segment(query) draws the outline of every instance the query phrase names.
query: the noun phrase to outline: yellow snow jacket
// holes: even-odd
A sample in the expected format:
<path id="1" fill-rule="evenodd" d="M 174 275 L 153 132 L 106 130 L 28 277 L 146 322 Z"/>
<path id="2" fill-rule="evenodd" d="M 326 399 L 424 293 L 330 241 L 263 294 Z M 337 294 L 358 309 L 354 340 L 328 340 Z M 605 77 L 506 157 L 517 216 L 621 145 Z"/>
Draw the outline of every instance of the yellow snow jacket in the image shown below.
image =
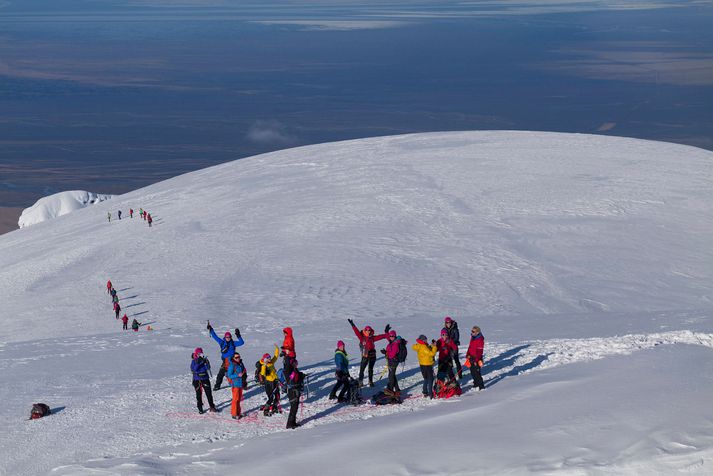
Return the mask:
<path id="1" fill-rule="evenodd" d="M 261 369 L 260 373 L 266 380 L 271 382 L 277 380 L 277 372 L 274 366 L 275 362 L 278 360 L 279 354 L 279 348 L 275 347 L 274 355 L 271 359 L 266 362 L 265 359 L 261 360 Z"/>
<path id="2" fill-rule="evenodd" d="M 420 365 L 427 366 L 433 366 L 435 363 L 435 354 L 437 353 L 437 349 L 435 345 L 430 345 L 417 341 L 418 343 L 413 345 L 412 347 L 417 353 L 418 360 Z"/>

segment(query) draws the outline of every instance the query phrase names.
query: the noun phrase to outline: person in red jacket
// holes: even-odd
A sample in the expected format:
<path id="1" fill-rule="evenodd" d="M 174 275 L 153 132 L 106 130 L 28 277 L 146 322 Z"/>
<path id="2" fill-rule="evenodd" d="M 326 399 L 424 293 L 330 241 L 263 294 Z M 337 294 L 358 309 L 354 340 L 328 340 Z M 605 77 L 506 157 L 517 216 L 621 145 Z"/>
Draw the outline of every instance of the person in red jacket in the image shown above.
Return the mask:
<path id="1" fill-rule="evenodd" d="M 123 317 L 121 318 L 123 325 L 123 330 L 128 330 L 128 317 L 126 313 L 125 313 Z"/>
<path id="2" fill-rule="evenodd" d="M 112 283 L 109 279 L 107 282 L 107 293 L 110 294 L 111 294 L 111 290 L 113 287 Z"/>
<path id="3" fill-rule="evenodd" d="M 152 225 L 152 221 L 153 221 L 151 216 L 149 213 L 147 217 L 148 226 L 151 227 Z"/>
<path id="4" fill-rule="evenodd" d="M 290 375 L 293 370 L 293 363 L 296 359 L 295 343 L 292 327 L 285 327 L 283 330 L 284 337 L 280 354 L 283 358 L 284 375 Z"/>
<path id="5" fill-rule="evenodd" d="M 130 218 L 133 218 L 133 210 L 131 207 L 129 211 L 130 213 Z"/>
<path id="6" fill-rule="evenodd" d="M 387 323 L 384 334 L 374 335 L 373 327 L 367 326 L 361 331 L 357 328 L 352 319 L 347 319 L 351 326 L 356 336 L 359 340 L 361 353 L 361 360 L 359 376 L 359 386 L 363 387 L 364 373 L 368 366 L 369 387 L 373 387 L 373 371 L 376 359 L 376 355 L 375 342 L 387 338 L 390 327 Z"/>
<path id="7" fill-rule="evenodd" d="M 453 364 L 453 359 L 459 349 L 451 339 L 447 330 L 443 329 L 441 332 L 441 337 L 436 343 L 438 351 L 438 374 L 446 374 L 450 379 L 454 379 Z"/>
<path id="8" fill-rule="evenodd" d="M 119 319 L 119 315 L 121 310 L 121 308 L 118 302 L 114 302 L 114 306 L 115 316 L 116 319 Z"/>
<path id="9" fill-rule="evenodd" d="M 481 371 L 483 364 L 484 342 L 484 337 L 481 332 L 481 330 L 478 326 L 474 326 L 471 331 L 471 337 L 468 349 L 466 355 L 466 364 L 470 363 L 470 370 L 473 381 L 474 388 L 477 387 L 480 391 L 485 388 L 481 373 Z"/>

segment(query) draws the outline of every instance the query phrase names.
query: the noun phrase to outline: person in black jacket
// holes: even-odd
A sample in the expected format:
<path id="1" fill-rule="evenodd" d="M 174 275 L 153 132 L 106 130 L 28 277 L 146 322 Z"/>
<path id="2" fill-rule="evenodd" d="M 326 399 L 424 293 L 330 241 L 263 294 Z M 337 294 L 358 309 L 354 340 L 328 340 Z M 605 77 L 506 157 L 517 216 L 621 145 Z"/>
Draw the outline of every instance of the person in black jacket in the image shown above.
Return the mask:
<path id="1" fill-rule="evenodd" d="M 458 348 L 460 345 L 460 339 L 458 327 L 457 322 L 453 320 L 450 316 L 446 316 L 445 318 L 443 330 L 446 330 L 450 339 Z M 462 377 L 462 372 L 461 365 L 459 359 L 459 349 L 457 348 L 453 354 L 453 358 L 455 362 L 455 367 L 457 371 L 457 375 L 459 379 Z"/>
<path id="2" fill-rule="evenodd" d="M 287 393 L 290 404 L 290 408 L 286 428 L 289 429 L 294 429 L 300 426 L 302 426 L 296 422 L 297 411 L 300 404 L 300 397 L 303 390 L 305 374 L 298 370 L 298 363 L 296 359 L 292 359 L 292 372 L 286 376 L 287 386 Z"/>

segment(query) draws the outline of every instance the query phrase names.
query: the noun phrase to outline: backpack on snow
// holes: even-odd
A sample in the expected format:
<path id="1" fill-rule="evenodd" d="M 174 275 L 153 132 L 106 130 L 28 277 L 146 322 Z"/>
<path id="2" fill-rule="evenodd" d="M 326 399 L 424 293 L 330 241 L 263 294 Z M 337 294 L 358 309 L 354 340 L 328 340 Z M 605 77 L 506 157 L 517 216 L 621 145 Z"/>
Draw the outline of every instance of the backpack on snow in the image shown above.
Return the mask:
<path id="1" fill-rule="evenodd" d="M 51 411 L 49 406 L 43 403 L 35 403 L 32 407 L 30 419 L 38 419 L 51 414 Z"/>
<path id="2" fill-rule="evenodd" d="M 404 338 L 399 338 L 399 347 L 397 356 L 397 360 L 400 364 L 401 363 L 405 362 L 408 353 L 407 346 L 407 342 Z"/>
<path id="3" fill-rule="evenodd" d="M 380 391 L 373 396 L 371 400 L 373 404 L 378 405 L 402 404 L 402 401 L 399 396 L 398 396 L 392 392 L 386 391 Z"/>
<path id="4" fill-rule="evenodd" d="M 256 369 L 255 370 L 255 376 L 254 374 L 255 382 L 259 385 L 264 385 L 265 381 L 264 382 L 264 378 L 261 374 L 261 369 L 262 365 L 260 360 L 258 360 L 255 365 Z"/>

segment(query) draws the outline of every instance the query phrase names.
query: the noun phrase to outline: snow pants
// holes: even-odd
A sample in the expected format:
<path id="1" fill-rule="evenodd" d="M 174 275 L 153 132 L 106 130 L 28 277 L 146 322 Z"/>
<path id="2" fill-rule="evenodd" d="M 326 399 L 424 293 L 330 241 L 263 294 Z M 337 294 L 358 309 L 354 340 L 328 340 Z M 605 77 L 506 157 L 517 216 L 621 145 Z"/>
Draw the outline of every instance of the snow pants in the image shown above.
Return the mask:
<path id="1" fill-rule="evenodd" d="M 300 404 L 300 400 L 301 390 L 294 388 L 289 388 L 287 392 L 290 404 L 290 408 L 286 426 L 288 429 L 296 427 L 296 422 L 297 412 Z"/>
<path id="2" fill-rule="evenodd" d="M 461 366 L 460 362 L 459 349 L 457 349 L 454 354 L 453 358 L 455 365 L 456 371 L 459 377 L 460 377 L 461 373 Z"/>
<path id="3" fill-rule="evenodd" d="M 330 398 L 334 398 L 338 398 L 339 401 L 343 401 L 344 399 L 349 397 L 348 392 L 350 388 L 349 381 L 349 374 L 337 370 L 336 375 L 337 381 L 335 385 L 330 393 Z M 337 392 L 340 388 L 341 386 L 341 391 L 337 397 Z"/>
<path id="4" fill-rule="evenodd" d="M 193 384 L 196 394 L 197 407 L 200 412 L 203 412 L 203 403 L 202 394 L 204 390 L 210 407 L 208 408 L 214 409 L 215 407 L 212 395 L 210 382 L 209 378 L 204 380 L 193 380 Z"/>
<path id="5" fill-rule="evenodd" d="M 396 392 L 400 393 L 400 389 L 397 380 L 396 375 L 398 364 L 398 360 L 388 361 L 388 380 L 387 389 Z"/>
<path id="6" fill-rule="evenodd" d="M 265 390 L 268 398 L 266 403 L 264 406 L 264 410 L 266 413 L 272 411 L 277 411 L 280 397 L 278 384 L 277 381 L 265 381 Z"/>
<path id="7" fill-rule="evenodd" d="M 241 415 L 241 408 L 240 404 L 242 397 L 243 389 L 238 387 L 232 387 L 232 396 L 231 411 L 231 415 L 234 417 Z"/>
<path id="8" fill-rule="evenodd" d="M 449 379 L 455 378 L 453 370 L 453 363 L 452 359 L 444 360 L 439 360 L 438 365 L 438 374 L 447 375 Z"/>
<path id="9" fill-rule="evenodd" d="M 470 371 L 473 379 L 473 385 L 481 390 L 485 388 L 483 380 L 481 373 L 481 369 L 476 362 L 471 361 Z"/>
<path id="10" fill-rule="evenodd" d="M 432 365 L 420 365 L 421 372 L 424 379 L 422 392 L 424 396 L 433 397 L 434 370 Z"/>
<path id="11" fill-rule="evenodd" d="M 368 370 L 369 384 L 373 386 L 373 371 L 376 360 L 376 351 L 369 351 L 368 356 L 362 356 L 360 367 L 359 378 L 360 385 L 364 384 L 363 383 L 365 370 L 368 365 Z"/>
<path id="12" fill-rule="evenodd" d="M 218 390 L 221 387 L 224 376 L 225 377 L 227 370 L 229 364 L 228 359 L 223 359 L 223 361 L 216 377 L 216 381 L 215 383 L 214 390 Z"/>
<path id="13" fill-rule="evenodd" d="M 128 330 L 128 323 L 124 322 L 123 325 L 123 330 Z"/>

